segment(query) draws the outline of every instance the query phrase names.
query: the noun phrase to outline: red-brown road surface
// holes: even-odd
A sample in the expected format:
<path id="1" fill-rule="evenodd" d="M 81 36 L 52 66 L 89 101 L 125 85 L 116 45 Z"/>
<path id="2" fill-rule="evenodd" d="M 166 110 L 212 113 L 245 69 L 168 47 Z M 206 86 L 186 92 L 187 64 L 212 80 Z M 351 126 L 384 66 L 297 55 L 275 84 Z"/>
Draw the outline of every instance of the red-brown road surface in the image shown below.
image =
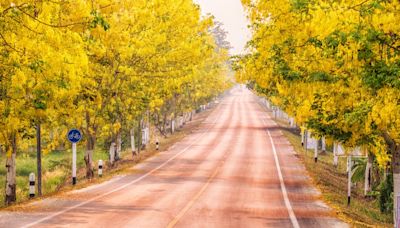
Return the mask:
<path id="1" fill-rule="evenodd" d="M 0 227 L 157 227 L 346 227 L 348 226 L 332 216 L 332 211 L 318 199 L 318 193 L 312 185 L 303 166 L 296 156 L 292 147 L 274 122 L 257 102 L 257 98 L 244 88 L 236 87 L 216 106 L 209 116 L 196 131 L 169 149 L 135 167 L 138 173 L 117 177 L 108 182 L 30 204 L 25 212 L 10 212 L 4 211 L 0 213 Z"/>

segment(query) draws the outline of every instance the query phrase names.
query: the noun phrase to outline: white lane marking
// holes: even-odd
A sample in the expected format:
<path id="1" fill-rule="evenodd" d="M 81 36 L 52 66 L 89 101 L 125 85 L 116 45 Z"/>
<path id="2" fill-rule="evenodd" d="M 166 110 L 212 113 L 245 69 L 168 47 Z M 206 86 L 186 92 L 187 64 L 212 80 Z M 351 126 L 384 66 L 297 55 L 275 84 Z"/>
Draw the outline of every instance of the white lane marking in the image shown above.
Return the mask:
<path id="1" fill-rule="evenodd" d="M 270 141 L 271 141 L 275 162 L 277 169 L 280 182 L 281 189 L 283 194 L 285 204 L 289 214 L 290 219 L 294 228 L 300 228 L 299 224 L 296 217 L 290 202 L 286 188 L 283 178 L 279 161 L 276 150 L 275 145 L 269 130 L 267 130 Z M 265 123 L 263 119 L 264 125 Z"/>
<path id="2" fill-rule="evenodd" d="M 180 155 L 185 152 L 192 146 L 202 137 L 211 129 L 216 122 L 217 122 L 218 118 L 215 118 L 215 119 L 211 126 L 204 132 L 199 136 L 190 144 L 180 152 L 176 154 L 162 164 L 147 173 L 140 177 L 115 189 L 92 198 L 88 200 L 67 208 L 65 209 L 45 217 L 40 219 L 36 221 L 23 226 L 21 227 L 26 228 L 31 227 L 36 225 L 42 222 L 53 218 L 57 216 L 87 204 L 101 198 L 128 187 L 128 186 L 136 183 L 147 177 L 156 171 L 160 169 L 166 165 L 171 161 Z"/>
<path id="3" fill-rule="evenodd" d="M 292 224 L 294 228 L 300 228 L 300 226 L 294 212 L 289 199 L 286 187 L 284 183 L 283 177 L 282 173 L 281 168 L 277 154 L 274 141 L 269 130 L 267 128 L 267 132 L 271 143 L 274 156 L 275 163 L 277 168 L 279 180 L 280 180 L 280 184 L 282 192 L 284 199 L 285 205 L 288 211 L 289 216 Z M 266 122 L 265 122 L 264 118 L 260 118 L 265 126 L 267 126 Z M 269 116 L 265 119 L 269 120 L 272 118 Z M 264 107 L 259 104 L 263 109 Z"/>

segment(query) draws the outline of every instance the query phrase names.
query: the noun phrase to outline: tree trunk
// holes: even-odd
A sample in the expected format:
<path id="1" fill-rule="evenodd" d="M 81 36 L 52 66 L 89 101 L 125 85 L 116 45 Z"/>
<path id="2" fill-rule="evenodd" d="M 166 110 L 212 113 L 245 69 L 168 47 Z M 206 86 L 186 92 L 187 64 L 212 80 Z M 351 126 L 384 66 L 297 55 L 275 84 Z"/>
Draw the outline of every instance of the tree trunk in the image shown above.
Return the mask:
<path id="1" fill-rule="evenodd" d="M 165 137 L 167 133 L 166 132 L 166 127 L 167 117 L 165 113 L 163 116 L 163 134 Z"/>
<path id="2" fill-rule="evenodd" d="M 122 141 L 121 130 L 119 130 L 117 134 L 116 141 L 116 149 L 115 154 L 116 152 L 115 157 L 116 159 L 114 160 L 120 160 L 121 156 L 122 146 Z"/>
<path id="3" fill-rule="evenodd" d="M 400 214 L 397 214 L 397 209 L 398 205 L 397 198 L 400 197 L 400 144 L 396 143 L 390 136 L 389 134 L 383 132 L 383 136 L 387 145 L 388 145 L 390 151 L 392 155 L 392 162 L 391 160 L 393 175 L 393 186 L 394 184 L 393 195 L 394 204 L 393 214 L 395 223 L 395 227 L 399 227 L 400 225 L 400 224 L 396 224 L 396 219 Z"/>
<path id="4" fill-rule="evenodd" d="M 91 135 L 88 135 L 86 143 L 86 148 L 84 158 L 86 166 L 86 178 L 89 179 L 93 178 L 94 177 L 93 160 L 93 152 L 95 147 L 95 143 L 96 141 L 95 136 Z"/>
<path id="5" fill-rule="evenodd" d="M 17 149 L 16 140 L 16 133 L 13 133 L 11 137 L 11 152 L 9 147 L 8 149 L 7 147 L 6 169 L 6 186 L 5 205 L 9 205 L 16 201 L 16 153 Z"/>
<path id="6" fill-rule="evenodd" d="M 307 153 L 308 145 L 307 147 L 308 143 L 308 132 L 306 129 L 305 132 L 304 147 L 307 155 Z"/>
<path id="7" fill-rule="evenodd" d="M 164 130 L 163 128 L 165 124 L 163 123 L 165 122 L 160 121 L 160 116 L 157 112 L 156 117 L 156 121 L 155 128 L 158 129 L 161 134 L 164 134 Z"/>
<path id="8" fill-rule="evenodd" d="M 347 161 L 347 173 L 348 177 L 347 192 L 348 199 L 347 204 L 348 208 L 350 206 L 351 196 L 352 180 L 351 182 L 352 176 L 352 157 L 350 156 L 348 156 Z"/>
<path id="9" fill-rule="evenodd" d="M 114 165 L 115 157 L 115 144 L 113 141 L 110 146 L 109 153 L 109 157 L 110 165 L 112 166 Z"/>
<path id="10" fill-rule="evenodd" d="M 395 227 L 400 227 L 400 217 L 399 219 L 400 213 L 398 209 L 397 211 L 398 206 L 398 205 L 400 202 L 400 173 L 394 173 L 393 177 L 394 189 L 394 210 L 396 210 L 396 212 L 392 213 L 394 214 L 394 218 L 396 222 L 395 223 Z M 396 220 L 397 217 L 397 222 Z M 398 159 L 399 161 L 399 158 Z"/>
<path id="11" fill-rule="evenodd" d="M 338 157 L 337 153 L 338 149 L 338 145 L 335 141 L 334 144 L 333 152 L 334 158 L 333 163 L 334 167 L 337 167 L 338 165 Z"/>
<path id="12" fill-rule="evenodd" d="M 172 135 L 175 131 L 175 119 L 173 118 L 171 118 L 171 133 Z"/>
<path id="13" fill-rule="evenodd" d="M 135 157 L 136 153 L 135 142 L 134 133 L 134 129 L 133 127 L 130 131 L 130 137 L 131 147 L 132 157 Z"/>
<path id="14" fill-rule="evenodd" d="M 42 194 L 42 165 L 41 140 L 41 125 L 39 124 L 37 124 L 36 129 L 37 147 L 37 184 L 38 196 L 41 196 Z"/>
<path id="15" fill-rule="evenodd" d="M 87 137 L 85 154 L 84 155 L 84 159 L 86 167 L 86 179 L 90 179 L 94 177 L 93 160 L 93 152 L 95 147 L 96 141 L 96 127 L 94 127 L 94 133 L 90 131 L 91 123 L 90 116 L 89 112 L 86 112 L 86 126 L 87 124 L 86 133 Z"/>
<path id="16" fill-rule="evenodd" d="M 142 144 L 141 146 L 141 144 L 142 140 L 141 135 L 142 124 L 141 123 L 142 121 L 141 118 L 138 122 L 138 133 L 137 135 L 138 139 L 138 143 L 137 152 L 139 156 L 140 154 Z"/>
<path id="17" fill-rule="evenodd" d="M 326 151 L 326 142 L 325 137 L 322 137 L 321 141 L 322 143 L 322 152 L 325 153 Z"/>
<path id="18" fill-rule="evenodd" d="M 393 177 L 394 195 L 393 193 L 394 199 L 393 197 L 394 203 L 394 219 L 399 218 L 400 214 L 397 214 L 398 210 L 397 209 L 399 205 L 398 205 L 400 202 L 399 203 L 397 199 L 400 197 L 400 145 L 398 144 L 395 145 L 395 149 L 396 150 L 392 151 L 392 163 Z M 394 224 L 398 227 L 400 227 L 400 224 Z M 400 219 L 397 219 L 397 221 L 400 220 Z"/>
<path id="19" fill-rule="evenodd" d="M 371 190 L 371 181 L 372 167 L 373 159 L 372 155 L 368 153 L 367 156 L 367 161 L 365 173 L 364 188 L 364 195 L 366 196 Z"/>

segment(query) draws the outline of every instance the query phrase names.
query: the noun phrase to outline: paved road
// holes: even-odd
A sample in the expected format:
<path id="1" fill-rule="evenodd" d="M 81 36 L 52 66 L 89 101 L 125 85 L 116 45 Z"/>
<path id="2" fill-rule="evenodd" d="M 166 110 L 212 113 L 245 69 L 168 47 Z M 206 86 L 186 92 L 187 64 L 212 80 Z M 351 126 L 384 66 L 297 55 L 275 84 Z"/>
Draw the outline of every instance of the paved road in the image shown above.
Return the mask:
<path id="1" fill-rule="evenodd" d="M 292 147 L 279 130 L 277 126 L 258 103 L 256 98 L 247 89 L 235 88 L 217 106 L 196 131 L 166 151 L 136 167 L 138 173 L 115 178 L 108 182 L 64 195 L 48 199 L 31 205 L 23 212 L 0 212 L 0 227 L 183 227 L 348 227 L 332 216 L 331 210 L 318 200 L 318 192 L 313 188 L 302 164 L 295 155 Z"/>

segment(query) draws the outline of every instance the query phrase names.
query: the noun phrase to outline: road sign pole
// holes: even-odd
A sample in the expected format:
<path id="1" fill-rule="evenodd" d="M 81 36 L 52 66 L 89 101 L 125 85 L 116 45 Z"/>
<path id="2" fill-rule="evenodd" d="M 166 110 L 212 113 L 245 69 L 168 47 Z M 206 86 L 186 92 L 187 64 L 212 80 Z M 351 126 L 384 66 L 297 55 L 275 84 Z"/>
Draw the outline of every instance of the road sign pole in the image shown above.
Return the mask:
<path id="1" fill-rule="evenodd" d="M 351 196 L 351 189 L 352 181 L 351 183 L 352 173 L 352 158 L 350 154 L 348 157 L 348 162 L 347 160 L 348 164 L 347 163 L 348 167 L 348 180 L 347 193 L 348 199 L 347 204 L 348 208 L 350 206 Z"/>
<path id="2" fill-rule="evenodd" d="M 75 185 L 76 183 L 76 168 L 77 146 L 76 144 L 82 139 L 82 135 L 80 131 L 76 129 L 71 129 L 68 133 L 67 137 L 68 139 L 72 144 L 72 184 Z"/>
<path id="3" fill-rule="evenodd" d="M 76 183 L 76 152 L 77 154 L 76 149 L 76 143 L 72 143 L 72 184 L 75 185 Z"/>

